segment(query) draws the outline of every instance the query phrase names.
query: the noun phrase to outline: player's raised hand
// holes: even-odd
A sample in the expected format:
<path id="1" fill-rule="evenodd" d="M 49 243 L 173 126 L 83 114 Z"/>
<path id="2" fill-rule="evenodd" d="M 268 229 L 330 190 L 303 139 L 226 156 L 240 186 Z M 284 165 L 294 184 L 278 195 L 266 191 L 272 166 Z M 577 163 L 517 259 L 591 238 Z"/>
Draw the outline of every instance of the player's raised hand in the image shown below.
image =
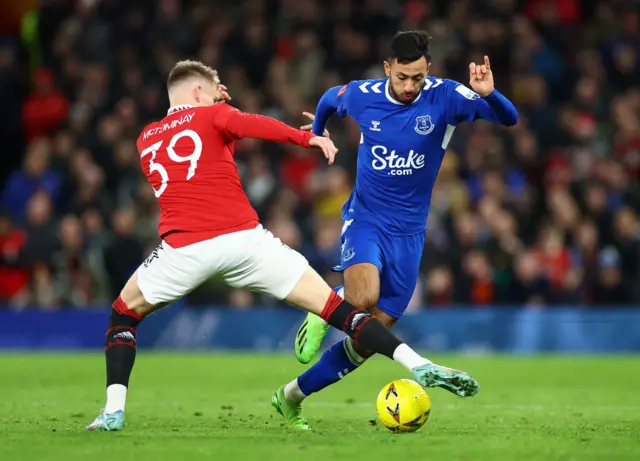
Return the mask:
<path id="1" fill-rule="evenodd" d="M 233 98 L 228 94 L 228 89 L 225 85 L 221 84 L 218 87 L 218 93 L 216 103 L 225 103 Z"/>
<path id="2" fill-rule="evenodd" d="M 490 64 L 489 57 L 485 55 L 483 64 L 470 63 L 469 67 L 470 77 L 470 85 L 472 89 L 482 97 L 489 95 L 494 89 L 494 82 Z"/>
<path id="3" fill-rule="evenodd" d="M 338 151 L 333 142 L 333 141 L 326 137 L 315 136 L 309 140 L 309 145 L 320 148 L 323 151 L 324 155 L 328 160 L 329 165 L 334 164 L 335 156 Z"/>
<path id="4" fill-rule="evenodd" d="M 315 115 L 308 112 L 302 112 L 303 116 L 304 116 L 312 121 L 314 121 L 315 117 Z M 312 131 L 312 124 L 307 124 L 309 125 L 304 125 L 299 128 L 303 131 Z M 330 132 L 326 129 L 325 128 L 323 135 L 325 137 L 330 137 Z"/>

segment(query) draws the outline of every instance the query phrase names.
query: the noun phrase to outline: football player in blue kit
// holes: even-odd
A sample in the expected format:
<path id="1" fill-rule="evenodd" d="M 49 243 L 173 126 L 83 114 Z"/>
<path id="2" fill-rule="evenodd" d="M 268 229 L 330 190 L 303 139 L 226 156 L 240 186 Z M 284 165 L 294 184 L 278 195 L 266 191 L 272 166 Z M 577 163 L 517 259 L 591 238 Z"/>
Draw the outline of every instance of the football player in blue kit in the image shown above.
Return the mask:
<path id="1" fill-rule="evenodd" d="M 455 81 L 428 76 L 430 64 L 429 37 L 424 31 L 398 32 L 393 39 L 389 58 L 384 64 L 386 79 L 352 81 L 345 86 L 331 88 L 320 98 L 315 115 L 306 114 L 314 123 L 307 127 L 317 135 L 328 134 L 325 129 L 329 118 L 336 113 L 342 117 L 350 116 L 356 120 L 361 130 L 355 186 L 342 211 L 341 262 L 333 269 L 344 273 L 344 286 L 335 290 L 349 302 L 367 309 L 389 328 L 402 316 L 414 291 L 418 278 L 432 190 L 447 147 L 458 124 L 482 119 L 506 126 L 517 124 L 518 115 L 515 106 L 495 89 L 489 59 L 486 55 L 483 64 L 470 63 L 469 68 L 470 88 Z M 338 381 L 361 365 L 372 353 L 347 337 L 327 349 L 318 362 L 297 378 L 278 389 L 272 400 L 273 407 L 285 417 L 286 425 L 303 430 L 310 428 L 301 414 L 302 402 L 306 397 Z M 296 356 L 301 363 L 309 363 L 317 353 L 329 326 L 317 316 L 309 314 L 297 333 L 295 345 Z M 462 397 L 475 395 L 478 383 L 464 372 L 434 364 L 433 380 L 428 387 L 442 387 Z"/>

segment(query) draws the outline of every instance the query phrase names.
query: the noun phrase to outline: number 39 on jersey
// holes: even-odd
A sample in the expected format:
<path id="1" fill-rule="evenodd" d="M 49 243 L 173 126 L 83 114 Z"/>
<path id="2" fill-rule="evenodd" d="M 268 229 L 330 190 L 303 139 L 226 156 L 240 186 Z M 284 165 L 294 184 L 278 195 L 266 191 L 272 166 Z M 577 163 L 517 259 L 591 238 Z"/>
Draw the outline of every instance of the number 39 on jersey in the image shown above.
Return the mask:
<path id="1" fill-rule="evenodd" d="M 159 151 L 165 149 L 170 160 L 177 163 L 182 163 L 189 162 L 189 166 L 185 179 L 179 178 L 179 180 L 189 180 L 195 175 L 199 160 L 201 156 L 203 144 L 199 134 L 192 130 L 186 129 L 175 134 L 164 148 L 164 141 L 159 141 L 146 148 L 140 153 L 143 160 L 150 155 L 149 160 L 150 175 L 156 173 L 160 175 L 161 180 L 161 184 L 159 188 L 154 188 L 155 196 L 160 197 L 166 189 L 170 180 L 175 181 L 177 178 L 171 179 L 166 167 L 156 158 Z M 192 151 L 190 155 L 183 156 L 178 154 L 175 149 L 178 142 L 184 138 L 189 138 L 193 144 Z"/>

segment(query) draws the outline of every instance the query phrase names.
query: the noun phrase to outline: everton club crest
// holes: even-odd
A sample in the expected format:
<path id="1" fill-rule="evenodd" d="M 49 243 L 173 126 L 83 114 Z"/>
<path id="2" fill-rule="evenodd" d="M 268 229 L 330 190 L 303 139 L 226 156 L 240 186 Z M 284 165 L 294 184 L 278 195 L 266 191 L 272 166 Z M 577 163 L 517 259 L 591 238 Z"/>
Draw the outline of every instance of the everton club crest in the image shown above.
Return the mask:
<path id="1" fill-rule="evenodd" d="M 418 133 L 422 135 L 427 135 L 431 133 L 435 127 L 435 125 L 432 121 L 430 115 L 426 115 L 424 116 L 420 116 L 416 117 L 416 124 L 414 129 Z"/>

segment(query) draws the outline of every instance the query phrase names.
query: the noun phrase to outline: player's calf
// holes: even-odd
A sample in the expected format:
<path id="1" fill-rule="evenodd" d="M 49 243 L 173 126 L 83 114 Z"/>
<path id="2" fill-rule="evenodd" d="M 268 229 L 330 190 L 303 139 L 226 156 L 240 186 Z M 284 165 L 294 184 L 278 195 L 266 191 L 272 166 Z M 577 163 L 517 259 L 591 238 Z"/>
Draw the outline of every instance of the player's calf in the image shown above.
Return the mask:
<path id="1" fill-rule="evenodd" d="M 127 390 L 131 373 L 134 365 L 136 353 L 137 327 L 144 317 L 156 308 L 146 301 L 138 286 L 137 272 L 129 280 L 114 303 L 105 340 L 105 352 L 107 373 L 107 402 L 104 413 L 109 414 L 120 410 L 124 411 Z"/>
<path id="2" fill-rule="evenodd" d="M 370 312 L 352 305 L 336 294 L 312 268 L 308 267 L 302 277 L 285 300 L 290 303 L 301 307 L 308 311 L 318 315 L 331 325 L 343 331 L 366 348 L 396 360 L 410 370 L 422 364 L 430 363 L 397 338 L 379 321 Z"/>
<path id="3" fill-rule="evenodd" d="M 136 344 L 137 328 L 143 317 L 129 308 L 120 295 L 113 304 L 109 323 L 105 338 L 106 382 L 107 403 L 96 419 L 86 429 L 92 431 L 108 431 L 121 430 L 124 426 L 124 411 L 129 380 L 134 365 L 136 354 Z"/>
<path id="4" fill-rule="evenodd" d="M 137 274 L 134 274 L 124 287 L 120 295 L 113 304 L 109 323 L 105 337 L 106 383 L 107 402 L 104 409 L 92 424 L 87 427 L 88 430 L 120 430 L 124 425 L 124 412 L 129 381 L 135 361 L 137 349 L 137 327 L 146 315 L 157 308 L 148 303 L 145 299 L 137 285 Z"/>
<path id="5" fill-rule="evenodd" d="M 393 326 L 397 320 L 397 319 L 384 312 L 378 308 L 374 306 L 374 307 L 366 309 L 387 328 L 390 330 Z M 373 351 L 363 346 L 358 342 L 354 341 L 352 345 L 353 351 L 360 357 L 364 360 L 368 359 L 375 354 Z"/>
<path id="6" fill-rule="evenodd" d="M 109 414 L 124 410 L 129 380 L 135 361 L 137 346 L 137 328 L 143 317 L 128 307 L 120 296 L 113 304 L 109 325 L 105 337 L 107 403 L 105 407 L 105 414 Z"/>

